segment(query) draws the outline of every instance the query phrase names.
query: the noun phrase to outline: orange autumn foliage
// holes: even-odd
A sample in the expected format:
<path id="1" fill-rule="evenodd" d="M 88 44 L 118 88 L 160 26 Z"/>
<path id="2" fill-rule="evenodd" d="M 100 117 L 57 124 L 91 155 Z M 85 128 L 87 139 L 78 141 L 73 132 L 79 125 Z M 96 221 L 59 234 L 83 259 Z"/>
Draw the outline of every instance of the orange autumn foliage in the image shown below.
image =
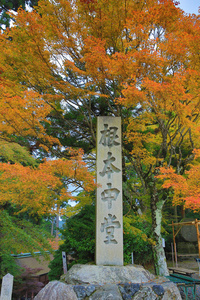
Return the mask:
<path id="1" fill-rule="evenodd" d="M 186 171 L 184 176 L 176 174 L 174 169 L 172 167 L 168 168 L 164 168 L 164 167 L 160 169 L 161 174 L 157 176 L 159 177 L 158 178 L 164 179 L 163 189 L 164 188 L 173 188 L 174 193 L 173 196 L 173 204 L 176 205 L 183 205 L 186 210 L 188 208 L 198 212 L 200 209 L 200 166 L 198 165 L 192 165 L 189 171 Z"/>
<path id="2" fill-rule="evenodd" d="M 157 172 L 157 167 L 166 163 L 170 166 L 172 161 L 176 164 L 178 174 L 185 161 L 189 159 L 194 148 L 199 148 L 199 138 L 200 126 L 199 122 L 200 66 L 199 52 L 200 26 L 199 16 L 187 16 L 177 6 L 175 1 L 169 0 L 150 0 L 146 1 L 114 0 L 85 1 L 81 0 L 72 1 L 60 0 L 53 1 L 41 0 L 35 10 L 31 12 L 26 12 L 20 9 L 17 15 L 13 16 L 16 25 L 1 36 L 0 66 L 2 87 L 6 87 L 6 92 L 2 94 L 0 113 L 1 117 L 0 128 L 5 136 L 11 134 L 36 137 L 41 141 L 41 145 L 50 146 L 55 143 L 59 145 L 59 141 L 49 136 L 43 126 L 44 122 L 52 123 L 48 117 L 52 110 L 64 115 L 65 109 L 70 105 L 78 109 L 82 106 L 86 105 L 90 114 L 90 103 L 85 104 L 85 100 L 94 97 L 101 97 L 106 100 L 112 115 L 118 115 L 122 112 L 124 107 L 132 110 L 129 119 L 125 122 L 127 130 L 125 136 L 128 144 L 132 145 L 131 154 L 132 164 L 141 178 L 148 183 L 150 173 L 153 179 Z M 181 148 L 189 148 L 188 157 L 183 157 Z M 8 118 L 3 114 L 4 110 L 8 111 Z M 112 105 L 117 105 L 114 111 Z M 18 118 L 11 117 L 18 114 Z M 89 126 L 93 122 L 89 119 Z"/>
<path id="3" fill-rule="evenodd" d="M 54 143 L 59 145 L 59 140 L 50 138 L 43 126 L 44 122 L 50 122 L 49 113 L 53 111 L 61 116 L 65 111 L 66 106 L 79 108 L 85 105 L 85 100 L 98 95 L 108 97 L 108 91 L 106 87 L 107 78 L 114 82 L 115 77 L 106 70 L 110 63 L 109 55 L 106 48 L 114 53 L 124 49 L 124 38 L 126 34 L 124 27 L 126 18 L 129 14 L 129 7 L 134 6 L 131 2 L 122 0 L 114 1 L 70 1 L 55 1 L 41 0 L 38 7 L 33 12 L 25 12 L 20 8 L 17 15 L 11 15 L 15 21 L 14 26 L 0 37 L 0 68 L 2 65 L 2 72 L 1 76 L 3 86 L 8 83 L 7 93 L 2 95 L 2 116 L 5 137 L 6 132 L 20 136 L 36 138 L 40 140 L 42 145 L 51 147 Z M 17 120 L 3 118 L 3 111 L 6 104 L 3 100 L 8 97 L 12 102 L 17 96 L 19 119 Z M 31 93 L 32 101 L 29 108 L 29 103 L 25 102 L 25 91 Z M 33 103 L 40 108 L 41 117 L 32 107 Z M 78 83 L 76 84 L 71 80 L 71 73 Z M 16 114 L 13 109 L 9 114 Z M 27 110 L 27 117 L 23 116 Z"/>
<path id="4" fill-rule="evenodd" d="M 63 214 L 65 211 L 64 207 L 68 202 L 70 200 L 76 200 L 76 196 L 72 194 L 74 190 L 81 188 L 88 192 L 92 191 L 95 187 L 94 178 L 88 171 L 86 165 L 82 160 L 81 151 L 77 157 L 77 154 L 69 160 L 63 159 L 51 160 L 47 160 L 40 164 L 38 168 L 33 168 L 28 166 L 24 167 L 18 163 L 12 164 L 4 163 L 0 163 L 0 173 L 1 171 L 0 180 L 1 187 L 0 196 L 0 205 L 3 205 L 7 202 L 13 205 L 21 212 L 27 211 L 31 214 L 41 215 L 46 214 Z"/>

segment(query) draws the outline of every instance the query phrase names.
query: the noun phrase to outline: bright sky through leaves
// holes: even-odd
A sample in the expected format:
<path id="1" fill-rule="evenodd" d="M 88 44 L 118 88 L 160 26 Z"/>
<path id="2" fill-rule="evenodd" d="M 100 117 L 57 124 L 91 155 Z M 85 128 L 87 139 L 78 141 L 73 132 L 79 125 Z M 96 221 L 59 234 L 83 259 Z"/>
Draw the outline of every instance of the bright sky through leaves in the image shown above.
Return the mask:
<path id="1" fill-rule="evenodd" d="M 179 7 L 185 11 L 187 13 L 191 13 L 191 14 L 193 13 L 198 14 L 198 11 L 200 4 L 199 0 L 179 0 L 179 3 L 180 1 Z"/>

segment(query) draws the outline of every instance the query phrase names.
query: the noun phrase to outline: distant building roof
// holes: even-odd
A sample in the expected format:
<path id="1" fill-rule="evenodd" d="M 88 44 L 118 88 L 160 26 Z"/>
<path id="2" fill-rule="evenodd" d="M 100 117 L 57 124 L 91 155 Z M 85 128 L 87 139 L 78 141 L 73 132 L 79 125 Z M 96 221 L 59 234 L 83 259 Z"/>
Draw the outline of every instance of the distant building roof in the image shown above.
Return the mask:
<path id="1" fill-rule="evenodd" d="M 40 271 L 35 274 L 38 275 L 47 274 L 50 270 L 48 266 L 50 262 L 53 258 L 53 254 L 49 254 L 51 253 L 48 251 L 47 252 L 49 255 L 49 259 L 47 259 L 40 253 L 42 252 L 34 252 L 34 256 L 33 257 L 31 253 L 22 253 L 24 252 L 17 254 L 11 254 L 16 260 L 16 261 L 21 267 L 25 266 L 32 269 L 41 269 Z M 53 250 L 58 250 L 59 246 L 62 242 L 60 239 L 61 238 L 55 238 L 51 240 L 49 240 L 49 242 Z"/>
<path id="2" fill-rule="evenodd" d="M 36 257 L 33 257 L 28 253 L 20 255 L 19 254 L 16 258 L 16 261 L 19 266 L 23 267 L 24 266 L 33 269 L 41 269 L 34 275 L 38 275 L 47 274 L 50 270 L 48 266 L 51 260 L 53 260 L 53 256 L 51 253 L 49 256 L 49 260 L 48 260 L 41 255 L 40 255 L 39 259 L 36 259 Z"/>

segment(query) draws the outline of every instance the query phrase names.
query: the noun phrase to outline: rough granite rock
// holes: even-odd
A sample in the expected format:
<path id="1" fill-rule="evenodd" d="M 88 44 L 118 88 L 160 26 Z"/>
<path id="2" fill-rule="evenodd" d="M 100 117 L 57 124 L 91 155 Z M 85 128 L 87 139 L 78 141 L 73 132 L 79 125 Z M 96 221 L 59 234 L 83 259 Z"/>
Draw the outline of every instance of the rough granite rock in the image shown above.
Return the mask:
<path id="1" fill-rule="evenodd" d="M 74 288 L 74 290 L 79 300 L 81 300 L 85 298 L 86 296 L 90 296 L 96 289 L 96 286 L 94 285 L 82 286 L 84 285 L 75 285 Z"/>
<path id="2" fill-rule="evenodd" d="M 122 266 L 105 266 L 87 265 L 75 264 L 67 273 L 67 274 L 62 276 L 60 279 L 69 284 L 110 284 L 122 282 L 123 283 L 129 282 L 138 283 L 147 282 L 154 279 L 155 276 L 146 270 L 141 266 L 132 265 Z"/>
<path id="3" fill-rule="evenodd" d="M 89 297 L 89 300 L 121 300 L 123 299 L 121 295 L 117 286 L 118 285 L 112 284 L 108 284 L 110 285 L 105 285 L 101 287 L 100 288 L 100 289 L 96 291 L 93 295 Z"/>
<path id="4" fill-rule="evenodd" d="M 155 293 L 159 296 L 160 296 L 164 295 L 165 291 L 163 287 L 160 285 L 156 285 L 158 284 L 155 285 L 154 284 L 152 288 Z"/>
<path id="5" fill-rule="evenodd" d="M 165 292 L 163 296 L 162 300 L 167 300 L 171 299 L 176 300 L 182 300 L 182 298 L 178 289 L 176 285 L 171 282 L 165 282 L 167 283 L 163 283 L 162 285 L 165 291 Z"/>
<path id="6" fill-rule="evenodd" d="M 147 271 L 141 266 L 106 266 L 84 265 L 74 265 L 68 272 L 67 274 L 62 276 L 62 280 L 66 280 L 68 284 L 58 281 L 52 281 L 42 289 L 34 299 L 35 300 L 111 300 L 176 300 L 180 300 L 182 299 L 179 291 L 176 285 L 164 277 L 156 277 Z"/>
<path id="7" fill-rule="evenodd" d="M 74 291 L 73 287 L 62 282 L 57 281 L 54 281 L 50 282 L 38 293 L 34 299 L 35 300 L 78 300 L 78 299 L 75 292 Z"/>
<path id="8" fill-rule="evenodd" d="M 131 283 L 125 283 L 124 285 L 120 285 L 119 283 L 119 289 L 121 293 L 124 300 L 127 300 L 132 299 L 133 295 L 137 292 L 139 291 L 140 287 L 140 285 L 139 284 Z"/>
<path id="9" fill-rule="evenodd" d="M 142 299 L 149 300 L 157 300 L 158 298 L 154 292 L 151 288 L 150 286 L 144 286 L 146 287 L 141 287 L 141 289 L 134 295 L 133 299 L 136 300 L 144 300 Z"/>
<path id="10" fill-rule="evenodd" d="M 58 281 L 54 281 L 49 283 L 46 287 L 42 289 L 39 293 L 33 300 L 87 300 L 138 300 L 182 300 L 178 288 L 171 282 L 161 282 L 163 283 L 154 282 L 139 284 L 130 283 L 120 284 L 90 285 L 67 285 Z"/>

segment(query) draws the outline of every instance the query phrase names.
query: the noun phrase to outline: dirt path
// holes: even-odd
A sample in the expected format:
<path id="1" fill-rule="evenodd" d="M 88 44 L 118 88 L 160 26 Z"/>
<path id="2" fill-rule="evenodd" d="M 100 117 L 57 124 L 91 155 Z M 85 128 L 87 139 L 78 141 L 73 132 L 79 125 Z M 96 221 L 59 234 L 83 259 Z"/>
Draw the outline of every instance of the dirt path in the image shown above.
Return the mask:
<path id="1" fill-rule="evenodd" d="M 181 260 L 183 261 L 178 260 L 178 267 L 182 268 L 195 270 L 198 274 L 199 270 L 198 264 L 195 259 L 188 259 L 186 260 Z M 172 261 L 167 261 L 167 263 L 168 267 L 172 267 L 173 265 Z M 174 266 L 175 268 L 175 264 L 174 262 Z"/>

